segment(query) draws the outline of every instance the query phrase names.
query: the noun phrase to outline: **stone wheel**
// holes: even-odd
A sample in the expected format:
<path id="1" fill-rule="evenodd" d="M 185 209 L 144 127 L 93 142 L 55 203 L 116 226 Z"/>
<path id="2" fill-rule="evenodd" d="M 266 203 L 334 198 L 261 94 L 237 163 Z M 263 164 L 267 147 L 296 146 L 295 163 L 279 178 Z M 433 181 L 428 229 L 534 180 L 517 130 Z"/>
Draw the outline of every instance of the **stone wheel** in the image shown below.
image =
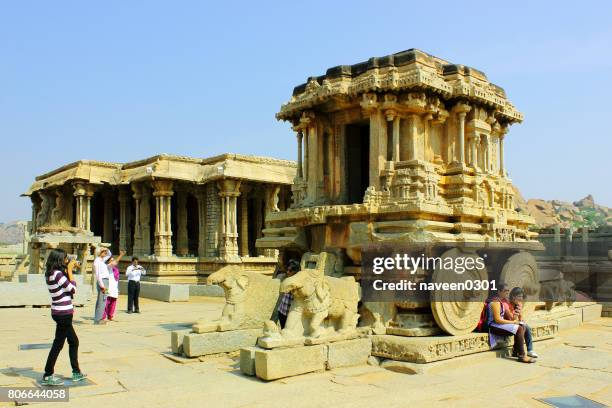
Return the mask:
<path id="1" fill-rule="evenodd" d="M 472 332 L 478 324 L 483 306 L 484 301 L 488 294 L 487 290 L 473 290 L 457 291 L 433 290 L 430 294 L 432 312 L 435 320 L 439 327 L 447 333 L 453 335 L 460 335 Z M 466 270 L 461 275 L 452 270 L 446 270 L 437 266 L 433 273 L 432 283 L 455 282 L 459 283 L 469 280 L 478 280 L 483 281 L 487 280 L 488 276 L 486 267 L 480 270 L 476 268 Z M 477 259 L 478 253 L 464 252 L 456 248 L 445 251 L 441 256 L 442 259 L 463 257 Z"/>
<path id="2" fill-rule="evenodd" d="M 520 287 L 525 291 L 525 299 L 524 310 L 526 314 L 530 314 L 535 308 L 540 289 L 539 280 L 539 270 L 534 256 L 527 252 L 518 252 L 507 259 L 502 269 L 500 276 L 500 281 L 508 284 L 509 288 Z"/>

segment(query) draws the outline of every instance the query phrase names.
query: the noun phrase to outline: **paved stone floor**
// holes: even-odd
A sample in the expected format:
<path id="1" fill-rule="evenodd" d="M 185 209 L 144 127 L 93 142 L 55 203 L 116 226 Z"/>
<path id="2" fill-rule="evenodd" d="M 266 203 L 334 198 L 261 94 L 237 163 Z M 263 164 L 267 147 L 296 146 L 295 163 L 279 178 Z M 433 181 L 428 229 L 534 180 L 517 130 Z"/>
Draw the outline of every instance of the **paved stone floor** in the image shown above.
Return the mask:
<path id="1" fill-rule="evenodd" d="M 453 406 L 541 407 L 546 406 L 533 398 L 579 394 L 605 404 L 612 405 L 612 318 L 603 318 L 571 330 L 563 331 L 556 340 L 535 344 L 541 356 L 537 364 L 520 364 L 514 360 L 499 358 L 492 352 L 470 356 L 431 366 L 423 374 L 413 375 L 392 372 L 376 366 L 361 366 L 305 375 L 266 383 L 240 374 L 236 359 L 225 356 L 187 363 L 177 363 L 163 356 L 169 351 L 170 331 L 189 327 L 197 318 L 218 316 L 222 307 L 222 298 L 198 298 L 188 303 L 166 303 L 142 299 L 142 314 L 127 315 L 124 311 L 126 298 L 119 299 L 117 322 L 102 326 L 91 325 L 92 305 L 76 309 L 75 326 L 80 339 L 80 364 L 94 384 L 70 389 L 70 404 L 49 403 L 36 406 L 117 407 L 361 407 Z M 20 343 L 51 343 L 55 326 L 46 308 L 1 308 L 0 313 L 0 386 L 32 386 L 41 376 L 48 349 L 18 351 Z M 55 373 L 69 376 L 70 370 L 66 344 L 58 361 Z"/>

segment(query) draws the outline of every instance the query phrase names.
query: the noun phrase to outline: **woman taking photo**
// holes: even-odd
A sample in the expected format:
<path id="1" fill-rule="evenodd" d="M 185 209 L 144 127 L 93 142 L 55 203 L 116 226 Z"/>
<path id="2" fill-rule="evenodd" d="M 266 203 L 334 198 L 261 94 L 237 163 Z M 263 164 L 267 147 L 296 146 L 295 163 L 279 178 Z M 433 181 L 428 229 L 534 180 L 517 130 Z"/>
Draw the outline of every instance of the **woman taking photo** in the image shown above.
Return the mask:
<path id="1" fill-rule="evenodd" d="M 47 258 L 45 275 L 47 285 L 51 298 L 51 317 L 56 323 L 55 337 L 45 367 L 45 371 L 41 385 L 58 386 L 63 384 L 63 380 L 54 375 L 54 366 L 67 338 L 69 346 L 69 353 L 72 370 L 72 382 L 82 381 L 86 376 L 81 373 L 78 362 L 78 349 L 79 341 L 72 324 L 74 309 L 72 302 L 73 297 L 76 291 L 76 284 L 73 278 L 73 270 L 78 264 L 76 260 L 70 260 L 63 249 L 53 249 Z"/>

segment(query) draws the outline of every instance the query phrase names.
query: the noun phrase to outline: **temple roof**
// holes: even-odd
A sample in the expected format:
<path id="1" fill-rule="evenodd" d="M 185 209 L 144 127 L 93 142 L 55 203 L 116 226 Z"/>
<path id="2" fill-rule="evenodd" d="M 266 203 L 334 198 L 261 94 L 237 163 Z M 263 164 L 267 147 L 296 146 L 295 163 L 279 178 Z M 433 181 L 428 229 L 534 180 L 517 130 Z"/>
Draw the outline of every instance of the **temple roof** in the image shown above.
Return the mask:
<path id="1" fill-rule="evenodd" d="M 138 181 L 156 179 L 170 179 L 201 184 L 220 178 L 235 178 L 268 183 L 291 184 L 295 175 L 296 162 L 266 157 L 227 153 L 207 158 L 200 158 L 163 154 L 136 161 L 125 163 L 118 163 L 87 160 L 82 160 L 70 163 L 36 177 L 34 184 L 22 195 L 29 196 L 35 191 L 47 188 L 60 186 L 71 181 L 81 181 L 94 184 L 120 185 Z"/>
<path id="2" fill-rule="evenodd" d="M 343 96 L 357 96 L 365 92 L 419 90 L 429 91 L 440 96 L 442 100 L 460 99 L 478 102 L 493 109 L 502 120 L 509 122 L 520 122 L 524 117 L 507 98 L 504 89 L 492 83 L 483 72 L 464 65 L 454 64 L 416 49 L 411 49 L 382 57 L 373 57 L 366 61 L 351 65 L 340 65 L 328 69 L 324 75 L 308 78 L 307 82 L 295 87 L 290 101 L 282 107 L 276 118 L 283 120 L 294 120 L 305 110 L 313 108 L 326 102 L 334 97 Z"/>

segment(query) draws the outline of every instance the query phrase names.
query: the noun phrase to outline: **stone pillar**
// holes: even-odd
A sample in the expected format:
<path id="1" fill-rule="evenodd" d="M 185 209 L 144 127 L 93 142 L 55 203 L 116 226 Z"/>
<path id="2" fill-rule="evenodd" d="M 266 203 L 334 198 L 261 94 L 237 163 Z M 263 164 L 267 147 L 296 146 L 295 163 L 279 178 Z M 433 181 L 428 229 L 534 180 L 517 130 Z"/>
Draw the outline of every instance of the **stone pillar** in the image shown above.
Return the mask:
<path id="1" fill-rule="evenodd" d="M 504 142 L 505 132 L 503 128 L 502 130 L 499 134 L 499 158 L 500 176 L 505 177 L 506 171 L 505 173 L 504 158 Z"/>
<path id="2" fill-rule="evenodd" d="M 408 117 L 408 129 L 409 133 L 408 136 L 410 143 L 411 149 L 411 153 L 410 160 L 418 160 L 418 145 L 417 140 L 418 136 L 417 131 L 417 122 L 420 117 L 416 114 L 409 114 Z"/>
<path id="3" fill-rule="evenodd" d="M 206 257 L 215 257 L 219 255 L 219 239 L 221 224 L 220 216 L 221 210 L 220 201 L 217 187 L 215 183 L 208 183 L 206 186 L 206 242 Z"/>
<path id="4" fill-rule="evenodd" d="M 74 183 L 73 186 L 74 192 L 76 211 L 75 223 L 75 227 L 79 229 L 86 230 L 87 223 L 86 219 L 87 213 L 87 203 L 88 205 L 87 192 L 84 183 Z"/>
<path id="5" fill-rule="evenodd" d="M 237 199 L 240 195 L 240 180 L 230 179 L 224 179 L 218 182 L 219 191 L 219 195 L 221 203 L 221 210 L 222 218 L 220 256 L 227 262 L 239 262 L 238 251 L 237 210 Z"/>
<path id="6" fill-rule="evenodd" d="M 104 243 L 112 243 L 113 237 L 113 205 L 112 194 L 110 191 L 106 191 L 103 193 L 104 203 L 104 214 L 103 235 L 102 239 Z"/>
<path id="7" fill-rule="evenodd" d="M 478 161 L 478 153 L 480 141 L 480 138 L 478 134 L 475 134 L 471 139 L 471 157 L 470 164 L 475 170 L 479 170 Z"/>
<path id="8" fill-rule="evenodd" d="M 150 238 L 150 197 L 148 189 L 145 184 L 132 184 L 133 195 L 135 210 L 135 223 L 133 243 L 133 253 L 137 255 L 147 255 L 151 253 Z"/>
<path id="9" fill-rule="evenodd" d="M 197 186 L 197 189 L 195 195 L 197 201 L 198 211 L 198 257 L 207 257 L 207 225 L 206 221 L 207 213 L 207 199 L 206 190 L 204 186 Z"/>
<path id="10" fill-rule="evenodd" d="M 317 156 L 318 151 L 319 139 L 316 125 L 308 127 L 308 147 L 309 149 L 307 191 L 307 202 L 314 202 L 317 198 L 317 185 L 319 181 L 317 179 L 318 175 L 317 168 L 320 163 L 321 158 Z"/>
<path id="11" fill-rule="evenodd" d="M 30 227 L 30 234 L 33 235 L 36 233 L 37 229 L 37 223 L 36 225 L 38 215 L 41 205 L 40 200 L 37 193 L 33 193 L 30 198 L 32 203 L 32 213 Z"/>
<path id="12" fill-rule="evenodd" d="M 141 209 L 142 191 L 138 184 L 131 184 L 132 194 L 135 212 L 134 225 L 133 246 L 132 251 L 133 255 L 138 255 L 143 254 L 143 247 L 141 219 Z"/>
<path id="13" fill-rule="evenodd" d="M 178 191 L 177 194 L 177 245 L 176 254 L 179 256 L 187 256 L 189 252 L 189 241 L 187 225 L 188 220 L 187 207 L 187 193 L 184 191 Z"/>
<path id="14" fill-rule="evenodd" d="M 119 250 L 123 250 L 127 253 L 130 242 L 130 220 L 131 216 L 130 205 L 130 191 L 124 188 L 120 188 L 118 197 L 120 206 L 120 223 L 119 246 Z"/>
<path id="15" fill-rule="evenodd" d="M 171 198 L 173 194 L 172 185 L 172 181 L 168 180 L 157 180 L 153 182 L 154 191 L 153 196 L 155 197 L 156 205 L 155 241 L 154 248 L 155 255 L 159 257 L 168 257 L 172 256 L 172 244 L 171 240 L 172 236 L 171 223 Z"/>
<path id="16" fill-rule="evenodd" d="M 370 115 L 370 130 L 369 135 L 370 139 L 369 172 L 369 186 L 373 186 L 378 191 L 382 190 L 380 180 L 383 167 L 386 160 L 386 122 L 382 112 L 377 108 L 369 109 Z"/>
<path id="17" fill-rule="evenodd" d="M 263 201 L 260 194 L 260 190 L 254 192 L 254 215 L 252 215 L 254 220 L 255 230 L 255 238 L 257 239 L 262 237 L 262 226 L 264 221 L 262 214 L 263 211 L 262 202 Z M 263 254 L 263 250 L 261 248 L 257 248 L 257 255 Z"/>
<path id="18" fill-rule="evenodd" d="M 48 191 L 40 190 L 39 195 L 41 199 L 41 205 L 37 215 L 36 224 L 38 228 L 46 226 L 49 222 L 51 217 L 51 213 L 53 206 L 53 199 Z"/>
<path id="19" fill-rule="evenodd" d="M 241 225 L 240 234 L 240 244 L 239 248 L 241 257 L 249 257 L 249 243 L 248 239 L 249 235 L 248 224 L 248 193 L 252 187 L 246 185 L 242 185 L 240 198 L 241 202 L 240 225 Z M 301 138 L 299 138 L 298 142 L 301 146 Z M 298 172 L 301 167 L 298 163 Z"/>
<path id="20" fill-rule="evenodd" d="M 400 117 L 396 114 L 393 120 L 393 134 L 392 138 L 393 144 L 392 155 L 392 159 L 395 163 L 400 161 Z"/>
<path id="21" fill-rule="evenodd" d="M 467 113 L 472 109 L 468 104 L 460 103 L 455 106 L 455 110 L 457 115 L 458 139 L 458 161 L 461 165 L 465 164 L 465 120 Z"/>
<path id="22" fill-rule="evenodd" d="M 302 150 L 302 146 L 303 132 L 301 129 L 297 131 L 297 142 L 298 146 L 297 157 L 297 178 L 302 180 L 303 176 L 303 171 L 302 154 L 303 156 Z"/>
<path id="23" fill-rule="evenodd" d="M 486 173 L 490 173 L 491 169 L 490 150 L 489 136 L 483 136 L 483 169 Z"/>

